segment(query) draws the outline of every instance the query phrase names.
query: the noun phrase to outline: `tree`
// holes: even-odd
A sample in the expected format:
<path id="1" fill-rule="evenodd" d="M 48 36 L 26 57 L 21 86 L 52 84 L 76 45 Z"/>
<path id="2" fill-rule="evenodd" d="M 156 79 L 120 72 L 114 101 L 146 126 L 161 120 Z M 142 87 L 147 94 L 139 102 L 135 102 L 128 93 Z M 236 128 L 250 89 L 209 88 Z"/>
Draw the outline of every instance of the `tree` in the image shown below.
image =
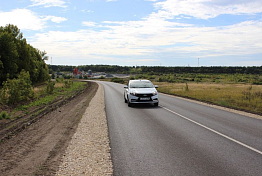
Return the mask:
<path id="1" fill-rule="evenodd" d="M 39 50 L 37 50 L 41 57 L 42 57 L 42 61 L 43 59 L 44 61 L 49 59 L 49 57 L 45 55 L 47 54 L 46 51 L 43 51 L 43 52 Z"/>
<path id="2" fill-rule="evenodd" d="M 45 62 L 48 58 L 45 51 L 41 52 L 40 50 L 36 49 L 27 43 L 26 39 L 23 38 L 23 34 L 20 31 L 17 26 L 11 25 L 10 24 L 5 27 L 0 27 L 0 84 L 1 84 L 8 79 L 13 79 L 18 77 L 19 73 L 23 70 L 28 71 L 30 75 L 31 81 L 34 83 L 43 81 L 48 80 L 49 76 L 48 72 L 48 68 Z"/>
<path id="3" fill-rule="evenodd" d="M 4 73 L 0 75 L 0 81 L 1 83 L 6 80 L 8 76 L 10 79 L 15 78 L 18 70 L 18 55 L 15 39 L 12 34 L 7 32 L 3 32 L 0 27 L 0 51 L 1 66 L 0 68 L 2 73 Z"/>

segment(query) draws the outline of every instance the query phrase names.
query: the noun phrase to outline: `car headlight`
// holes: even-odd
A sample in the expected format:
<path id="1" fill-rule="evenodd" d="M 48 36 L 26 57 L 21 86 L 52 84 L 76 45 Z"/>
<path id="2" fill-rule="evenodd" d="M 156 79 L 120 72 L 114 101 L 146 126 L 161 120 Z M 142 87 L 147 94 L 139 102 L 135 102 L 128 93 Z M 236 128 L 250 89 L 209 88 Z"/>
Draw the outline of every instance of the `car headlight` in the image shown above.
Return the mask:
<path id="1" fill-rule="evenodd" d="M 136 96 L 136 92 L 132 92 L 129 94 Z"/>
<path id="2" fill-rule="evenodd" d="M 152 93 L 154 94 L 152 95 L 157 95 L 157 91 L 156 91 Z"/>

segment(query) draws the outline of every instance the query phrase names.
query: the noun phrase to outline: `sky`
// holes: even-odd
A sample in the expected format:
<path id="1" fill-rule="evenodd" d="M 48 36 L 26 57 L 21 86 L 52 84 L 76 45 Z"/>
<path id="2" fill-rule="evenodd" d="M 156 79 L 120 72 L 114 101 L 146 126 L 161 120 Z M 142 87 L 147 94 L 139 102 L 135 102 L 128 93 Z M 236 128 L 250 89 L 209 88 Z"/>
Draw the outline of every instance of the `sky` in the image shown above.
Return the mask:
<path id="1" fill-rule="evenodd" d="M 71 65 L 75 66 L 96 64 L 130 66 L 190 66 L 194 67 L 201 66 L 262 66 L 262 0 L 256 0 L 0 0 L 0 26 L 12 24 L 18 27 L 29 44 L 38 49 L 46 52 L 49 59 L 45 63 L 55 65 Z"/>

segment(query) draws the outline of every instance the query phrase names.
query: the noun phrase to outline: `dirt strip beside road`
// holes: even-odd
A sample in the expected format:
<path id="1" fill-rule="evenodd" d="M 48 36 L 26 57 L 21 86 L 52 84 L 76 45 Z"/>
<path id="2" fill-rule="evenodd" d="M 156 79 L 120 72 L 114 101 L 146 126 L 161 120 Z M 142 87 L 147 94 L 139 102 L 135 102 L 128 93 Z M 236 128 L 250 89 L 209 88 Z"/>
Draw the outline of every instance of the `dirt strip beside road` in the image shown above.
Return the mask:
<path id="1" fill-rule="evenodd" d="M 99 85 L 98 91 L 95 96 L 92 100 L 89 106 L 86 110 L 70 143 L 63 158 L 63 163 L 60 165 L 59 170 L 56 175 L 58 176 L 73 175 L 95 175 L 99 176 L 104 175 L 113 175 L 112 163 L 111 160 L 109 143 L 107 122 L 106 117 L 105 108 L 104 93 L 102 85 Z"/>

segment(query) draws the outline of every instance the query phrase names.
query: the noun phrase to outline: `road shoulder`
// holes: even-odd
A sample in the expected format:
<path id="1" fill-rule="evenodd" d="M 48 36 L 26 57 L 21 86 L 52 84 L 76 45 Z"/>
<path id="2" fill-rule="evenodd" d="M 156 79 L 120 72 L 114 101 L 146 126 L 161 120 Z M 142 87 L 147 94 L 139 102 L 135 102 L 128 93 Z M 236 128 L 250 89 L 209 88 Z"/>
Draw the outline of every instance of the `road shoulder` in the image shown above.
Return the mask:
<path id="1" fill-rule="evenodd" d="M 97 92 L 95 96 L 90 103 L 89 106 L 84 113 L 76 131 L 63 157 L 63 161 L 58 170 L 56 174 L 57 176 L 60 175 L 113 175 L 112 163 L 110 154 L 110 150 L 108 134 L 108 130 L 105 109 L 104 93 L 103 86 L 98 83 L 99 87 Z"/>

